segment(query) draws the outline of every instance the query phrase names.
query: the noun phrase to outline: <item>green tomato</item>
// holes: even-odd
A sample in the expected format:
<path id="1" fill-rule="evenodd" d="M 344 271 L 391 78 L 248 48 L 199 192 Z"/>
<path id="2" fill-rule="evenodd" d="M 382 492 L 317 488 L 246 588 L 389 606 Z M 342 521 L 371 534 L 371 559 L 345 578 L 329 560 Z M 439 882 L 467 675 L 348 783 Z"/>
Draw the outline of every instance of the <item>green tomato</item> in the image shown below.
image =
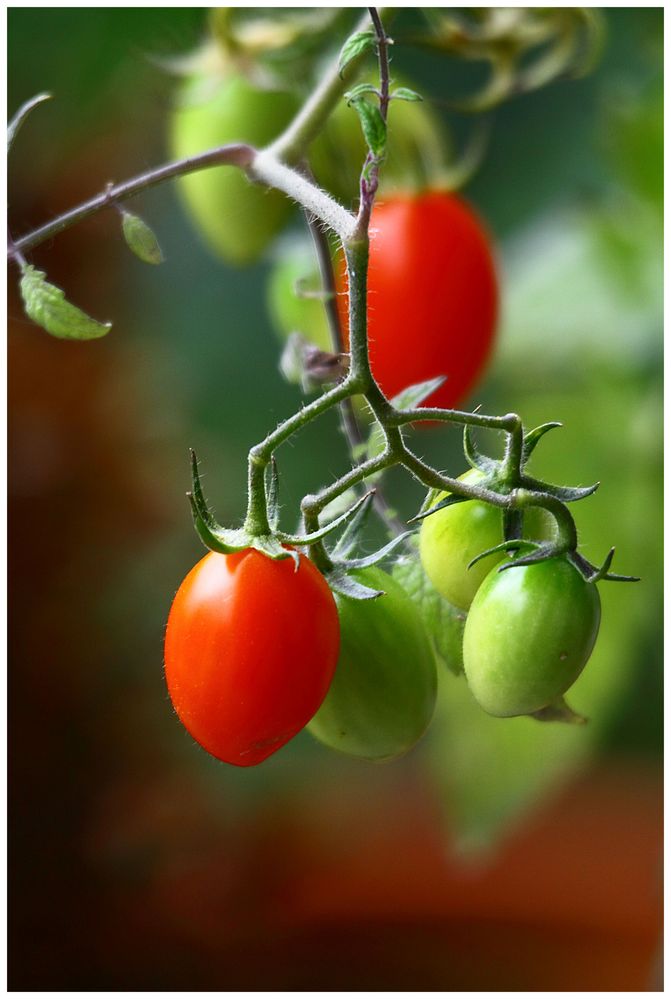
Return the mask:
<path id="1" fill-rule="evenodd" d="M 367 586 L 383 590 L 385 595 L 373 600 L 362 601 L 336 595 L 341 631 L 341 646 L 335 676 L 325 700 L 307 728 L 322 743 L 345 754 L 373 761 L 389 760 L 400 756 L 412 747 L 427 729 L 435 706 L 437 679 L 434 657 L 418 611 L 400 584 L 378 567 L 354 572 L 354 577 Z"/>
<path id="2" fill-rule="evenodd" d="M 473 697 L 487 713 L 500 717 L 530 714 L 550 705 L 563 695 L 580 675 L 591 654 L 598 632 L 600 620 L 600 599 L 596 585 L 587 582 L 576 568 L 564 556 L 525 566 L 491 571 L 477 592 L 466 621 L 463 650 L 465 674 Z"/>
<path id="3" fill-rule="evenodd" d="M 468 569 L 469 562 L 482 552 L 499 544 L 504 540 L 501 509 L 482 502 L 469 500 L 443 509 L 425 518 L 420 529 L 420 556 L 426 573 L 438 592 L 453 605 L 462 610 L 468 610 L 481 583 L 493 567 L 508 557 L 503 553 L 490 555 Z M 553 522 L 550 516 L 538 508 L 529 508 L 524 519 L 524 536 L 528 539 L 546 539 L 553 535 Z M 459 476 L 459 480 L 475 485 L 484 475 L 474 468 Z M 442 492 L 436 499 L 436 504 L 449 494 Z"/>
<path id="4" fill-rule="evenodd" d="M 311 343 L 325 351 L 332 349 L 324 302 L 318 298 L 301 296 L 296 293 L 297 283 L 302 283 L 309 291 L 320 290 L 320 277 L 313 249 L 309 244 L 298 242 L 282 245 L 273 266 L 267 287 L 267 300 L 268 308 L 275 330 L 284 337 L 294 332 L 300 333 Z"/>
<path id="5" fill-rule="evenodd" d="M 170 141 L 171 152 L 177 159 L 193 156 L 215 146 L 238 141 L 264 146 L 277 136 L 292 118 L 298 106 L 298 100 L 292 93 L 258 89 L 240 75 L 232 75 L 222 80 L 221 84 L 203 96 L 204 77 L 197 76 L 188 80 L 180 95 L 180 104 L 172 113 Z M 180 178 L 178 188 L 197 227 L 212 249 L 229 263 L 241 266 L 255 262 L 286 221 L 291 211 L 291 204 L 284 194 L 251 183 L 238 168 L 224 166 L 205 170 Z"/>

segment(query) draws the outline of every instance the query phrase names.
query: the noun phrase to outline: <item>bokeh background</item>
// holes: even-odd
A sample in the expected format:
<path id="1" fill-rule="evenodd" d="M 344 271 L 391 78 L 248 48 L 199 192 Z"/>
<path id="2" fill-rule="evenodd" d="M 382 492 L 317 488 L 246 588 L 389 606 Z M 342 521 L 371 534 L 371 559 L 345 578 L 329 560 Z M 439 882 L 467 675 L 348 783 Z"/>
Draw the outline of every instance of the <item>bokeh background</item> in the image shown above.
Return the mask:
<path id="1" fill-rule="evenodd" d="M 445 676 L 436 720 L 424 741 L 401 762 L 378 767 L 336 757 L 304 734 L 255 771 L 219 765 L 193 744 L 172 713 L 161 674 L 163 625 L 175 588 L 201 553 L 186 504 L 189 444 L 202 456 L 207 493 L 221 521 L 234 523 L 243 514 L 246 448 L 300 403 L 300 393 L 277 374 L 279 348 L 263 297 L 270 263 L 236 271 L 217 260 L 201 242 L 170 185 L 135 203 L 158 234 L 167 260 L 161 268 L 146 268 L 125 250 L 113 213 L 98 216 L 39 248 L 31 259 L 81 307 L 116 324 L 108 338 L 84 345 L 53 340 L 24 317 L 10 271 L 9 327 L 10 645 L 9 676 L 10 988 L 59 990 L 658 989 L 661 915 L 662 569 L 662 11 L 656 8 L 604 9 L 607 45 L 595 73 L 510 102 L 495 114 L 488 156 L 467 192 L 496 239 L 504 288 L 504 312 L 496 356 L 475 398 L 489 412 L 517 410 L 529 425 L 559 418 L 565 426 L 545 441 L 535 460 L 537 475 L 573 484 L 602 480 L 599 492 L 575 509 L 586 555 L 597 562 L 616 544 L 616 569 L 643 577 L 637 586 L 603 585 L 604 620 L 595 655 L 571 702 L 592 717 L 588 727 L 542 726 L 525 718 L 501 723 L 478 712 L 460 681 Z M 20 234 L 117 180 L 163 160 L 175 84 L 159 60 L 192 49 L 206 29 L 204 8 L 14 8 L 9 11 L 9 112 L 38 91 L 51 90 L 57 99 L 36 111 L 17 141 L 9 170 L 10 224 Z M 348 456 L 334 417 L 305 433 L 282 454 L 286 506 L 345 466 Z M 397 44 L 395 62 L 427 94 L 463 93 L 471 69 Z M 458 433 L 424 430 L 421 448 L 445 467 L 461 471 Z M 418 496 L 400 478 L 391 480 L 400 510 L 411 512 Z M 452 115 L 446 118 L 460 142 L 469 125 Z"/>

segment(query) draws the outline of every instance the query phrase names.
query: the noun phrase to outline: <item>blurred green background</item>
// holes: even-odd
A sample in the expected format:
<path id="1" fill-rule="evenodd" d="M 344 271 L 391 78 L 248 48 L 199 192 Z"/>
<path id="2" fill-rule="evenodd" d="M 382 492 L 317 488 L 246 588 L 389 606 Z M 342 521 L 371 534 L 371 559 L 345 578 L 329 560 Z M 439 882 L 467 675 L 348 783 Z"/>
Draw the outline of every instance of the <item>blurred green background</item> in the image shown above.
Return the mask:
<path id="1" fill-rule="evenodd" d="M 9 388 L 10 538 L 10 988 L 17 989 L 531 989 L 652 987 L 660 922 L 662 678 L 662 11 L 654 8 L 605 8 L 606 47 L 595 73 L 512 101 L 496 111 L 488 156 L 466 192 L 496 238 L 503 285 L 503 315 L 496 355 L 473 401 L 489 412 L 519 411 L 527 425 L 562 420 L 534 458 L 536 475 L 572 485 L 601 480 L 599 492 L 574 508 L 585 554 L 597 563 L 616 545 L 615 570 L 643 577 L 637 586 L 603 585 L 603 625 L 596 651 L 570 702 L 592 719 L 584 729 L 488 719 L 475 707 L 461 681 L 445 676 L 436 720 L 422 744 L 401 762 L 380 768 L 336 757 L 303 734 L 256 771 L 219 765 L 196 747 L 172 714 L 162 678 L 162 630 L 175 588 L 201 553 L 185 499 L 190 444 L 202 458 L 207 494 L 221 522 L 236 522 L 244 512 L 246 449 L 300 404 L 300 393 L 277 374 L 279 348 L 263 298 L 270 261 L 239 271 L 220 263 L 203 245 L 169 184 L 132 205 L 154 226 L 167 260 L 161 268 L 145 268 L 125 250 L 114 215 L 100 215 L 40 247 L 30 259 L 95 318 L 115 320 L 110 337 L 88 345 L 55 341 L 25 319 L 10 272 Z M 99 190 L 165 159 L 174 84 L 160 60 L 193 48 L 203 36 L 207 11 L 196 8 L 15 8 L 9 10 L 9 113 L 38 91 L 55 93 L 20 132 L 9 167 L 10 224 L 15 237 Z M 349 457 L 333 416 L 282 451 L 284 509 L 345 467 Z M 393 64 L 426 95 L 462 94 L 472 79 L 471 67 L 396 44 Z M 463 468 L 458 433 L 423 430 L 419 450 L 456 474 Z M 412 511 L 420 498 L 401 476 L 391 476 L 390 486 L 402 512 Z M 458 143 L 468 136 L 470 122 L 449 116 Z M 417 14 L 404 12 L 393 29 L 398 40 Z"/>

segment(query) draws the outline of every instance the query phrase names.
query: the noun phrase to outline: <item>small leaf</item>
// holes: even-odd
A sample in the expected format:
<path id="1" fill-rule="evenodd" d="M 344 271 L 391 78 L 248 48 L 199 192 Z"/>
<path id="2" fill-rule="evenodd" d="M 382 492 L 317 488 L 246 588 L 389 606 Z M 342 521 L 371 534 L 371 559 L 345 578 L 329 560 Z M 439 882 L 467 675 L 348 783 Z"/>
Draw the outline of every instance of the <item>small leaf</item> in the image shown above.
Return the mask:
<path id="1" fill-rule="evenodd" d="M 550 559 L 565 554 L 565 552 L 560 546 L 549 544 L 536 545 L 536 549 L 529 554 L 513 560 L 509 562 L 504 562 L 497 568 L 497 572 L 501 572 L 512 568 L 530 565 Z M 537 543 L 534 542 L 524 542 L 531 547 Z"/>
<path id="2" fill-rule="evenodd" d="M 374 50 L 375 40 L 375 34 L 372 28 L 367 30 L 355 33 L 348 38 L 344 44 L 340 53 L 338 66 L 340 75 L 342 78 L 344 70 L 351 61 L 357 58 L 366 52 Z"/>
<path id="3" fill-rule="evenodd" d="M 7 126 L 7 151 L 9 152 L 22 125 L 32 110 L 44 102 L 52 98 L 53 95 L 46 93 L 42 93 L 25 102 L 19 109 Z"/>
<path id="4" fill-rule="evenodd" d="M 60 288 L 47 282 L 45 273 L 35 269 L 32 265 L 25 265 L 22 269 L 20 288 L 27 315 L 38 325 L 54 336 L 67 339 L 86 340 L 100 338 L 110 331 L 112 324 L 98 322 L 66 300 L 64 293 Z"/>
<path id="5" fill-rule="evenodd" d="M 139 259 L 148 264 L 157 265 L 163 262 L 164 257 L 157 239 L 152 229 L 138 216 L 125 210 L 122 213 L 122 229 L 125 240 L 129 248 Z"/>
<path id="6" fill-rule="evenodd" d="M 351 102 L 359 117 L 366 143 L 373 156 L 377 159 L 381 158 L 384 154 L 386 146 L 387 132 L 386 125 L 379 108 L 371 104 L 363 98 L 357 98 Z"/>
<path id="7" fill-rule="evenodd" d="M 438 376 L 438 377 L 419 383 L 414 384 L 404 389 L 392 398 L 391 402 L 396 409 L 404 410 L 415 409 L 447 381 L 446 376 Z"/>
<path id="8" fill-rule="evenodd" d="M 392 570 L 392 576 L 399 582 L 418 608 L 437 661 L 455 675 L 463 674 L 463 653 L 462 649 L 463 635 L 466 619 L 466 613 L 454 607 L 436 591 L 423 569 L 419 555 L 415 548 L 412 553 L 399 559 Z"/>
<path id="9" fill-rule="evenodd" d="M 356 86 L 350 91 L 346 92 L 344 95 L 348 105 L 367 94 L 368 93 L 372 93 L 379 96 L 379 91 L 374 85 L 367 83 L 361 83 Z"/>
<path id="10" fill-rule="evenodd" d="M 392 92 L 391 97 L 392 101 L 393 99 L 413 102 L 421 101 L 423 100 L 422 96 L 412 89 L 405 87 L 401 87 Z"/>
<path id="11" fill-rule="evenodd" d="M 209 550 L 224 554 L 228 554 L 240 551 L 250 546 L 250 540 L 243 529 L 228 531 L 219 528 L 214 530 L 211 525 L 202 518 L 200 510 L 193 493 L 189 492 L 187 496 L 191 505 L 193 519 L 196 530 L 203 543 Z"/>

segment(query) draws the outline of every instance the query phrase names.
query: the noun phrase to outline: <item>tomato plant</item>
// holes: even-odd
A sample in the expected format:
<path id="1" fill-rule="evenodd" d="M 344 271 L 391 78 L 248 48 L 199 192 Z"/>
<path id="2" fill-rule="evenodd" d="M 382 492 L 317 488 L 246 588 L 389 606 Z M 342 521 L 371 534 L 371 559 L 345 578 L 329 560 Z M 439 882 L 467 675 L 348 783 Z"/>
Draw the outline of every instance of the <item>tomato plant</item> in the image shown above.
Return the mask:
<path id="1" fill-rule="evenodd" d="M 503 542 L 503 518 L 501 510 L 478 500 L 468 500 L 441 509 L 425 518 L 420 529 L 420 555 L 424 569 L 438 592 L 455 607 L 467 611 L 479 587 L 494 565 L 499 563 L 507 556 L 502 552 L 490 555 L 469 567 L 470 562 L 484 552 Z M 545 539 L 551 536 L 553 531 L 552 519 L 539 508 L 528 509 L 524 517 L 524 536 L 533 539 Z M 459 477 L 461 481 L 474 483 L 483 480 L 483 474 L 474 468 Z M 435 506 L 450 494 L 441 493 L 435 498 Z"/>
<path id="2" fill-rule="evenodd" d="M 478 590 L 467 617 L 464 635 L 464 668 L 471 692 L 482 708 L 492 715 L 506 717 L 537 712 L 557 701 L 576 680 L 590 656 L 597 637 L 600 620 L 600 600 L 596 584 L 587 581 L 574 565 L 563 556 L 532 564 L 491 571 Z"/>
<path id="3" fill-rule="evenodd" d="M 189 573 L 178 590 L 170 611 L 165 642 L 165 674 L 174 709 L 189 732 L 209 753 L 226 762 L 242 766 L 256 765 L 280 748 L 306 725 L 325 697 L 337 663 L 339 644 L 338 612 L 328 585 L 310 560 L 301 555 L 298 571 L 291 559 L 275 561 L 252 549 L 230 555 L 210 552 Z"/>
<path id="4" fill-rule="evenodd" d="M 308 726 L 308 730 L 326 745 L 349 755 L 371 760 L 388 760 L 403 754 L 421 737 L 430 722 L 435 703 L 437 682 L 434 658 L 418 611 L 400 584 L 381 569 L 375 567 L 353 573 L 354 578 L 372 588 L 380 589 L 385 594 L 374 600 L 356 600 L 343 596 L 337 596 L 341 633 L 341 647 L 335 676 L 324 702 Z"/>
<path id="5" fill-rule="evenodd" d="M 420 194 L 396 194 L 375 205 L 371 219 L 371 238 L 368 283 L 368 320 L 371 369 L 386 396 L 393 396 L 409 385 L 445 375 L 448 380 L 427 399 L 425 405 L 450 407 L 464 401 L 483 374 L 494 343 L 498 304 L 498 285 L 490 237 L 470 206 L 460 197 L 449 192 L 430 191 Z M 342 265 L 338 272 L 339 308 L 346 339 L 348 343 L 347 282 Z"/>

